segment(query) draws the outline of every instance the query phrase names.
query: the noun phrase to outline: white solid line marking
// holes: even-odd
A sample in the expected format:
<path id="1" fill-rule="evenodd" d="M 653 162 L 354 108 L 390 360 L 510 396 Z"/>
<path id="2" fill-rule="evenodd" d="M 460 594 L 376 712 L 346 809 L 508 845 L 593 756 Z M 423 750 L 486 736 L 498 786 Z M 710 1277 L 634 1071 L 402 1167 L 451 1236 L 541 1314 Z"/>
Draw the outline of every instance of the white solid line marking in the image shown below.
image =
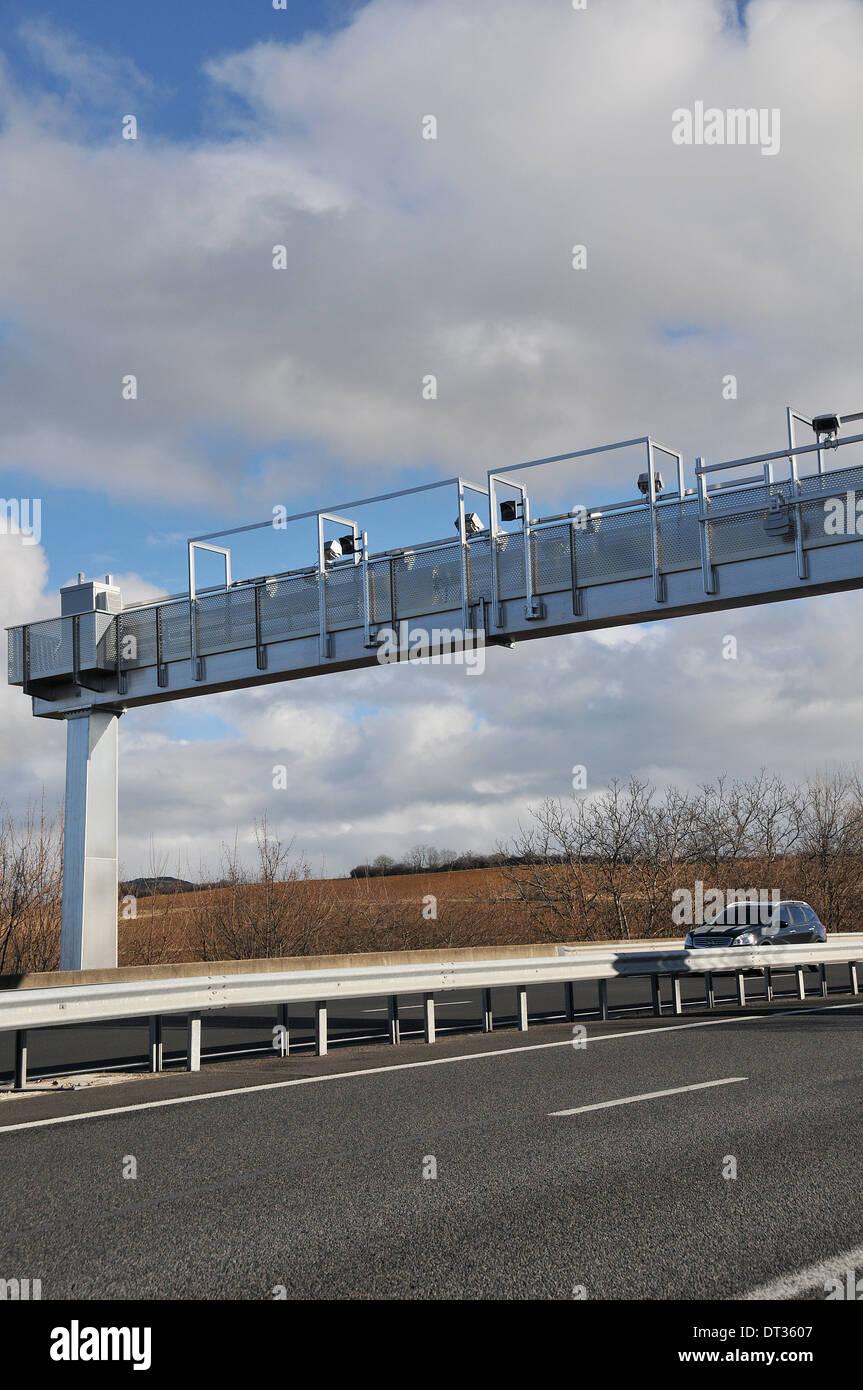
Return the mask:
<path id="1" fill-rule="evenodd" d="M 140 1103 L 31 1121 L 0 1127 L 0 1134 L 53 1125 L 222 1098 L 373 1075 L 452 1064 L 572 1046 L 572 1038 L 561 1041 L 519 1046 L 414 1062 L 325 1074 Z M 860 1000 L 853 1003 L 826 1006 L 810 1009 L 777 1011 L 766 1014 L 746 1014 L 661 1027 L 593 1036 L 589 1040 L 591 1046 L 604 1042 L 634 1037 L 655 1036 L 665 1033 L 799 1015 L 806 1015 L 861 1006 Z"/>
<path id="2" fill-rule="evenodd" d="M 788 1300 L 819 1286 L 824 1287 L 828 1280 L 839 1279 L 844 1283 L 848 1272 L 852 1271 L 856 1281 L 856 1272 L 863 1264 L 863 1245 L 830 1258 L 818 1264 L 806 1267 L 794 1273 L 782 1276 L 777 1279 L 730 1300 L 735 1301 L 768 1300 Z"/>
<path id="3" fill-rule="evenodd" d="M 549 1117 L 562 1117 L 626 1105 L 648 1100 L 742 1082 L 749 1079 L 745 1077 L 729 1077 L 722 1079 L 694 1084 L 602 1102 L 589 1104 L 569 1109 L 549 1112 Z"/>
<path id="4" fill-rule="evenodd" d="M 452 1007 L 460 1005 L 472 1004 L 476 1002 L 472 1000 L 463 1000 L 459 1001 L 440 1001 L 435 1005 L 439 1009 L 445 1007 Z M 423 1004 L 412 1004 L 410 1005 L 399 1005 L 399 1012 L 400 1016 L 412 1010 L 422 1010 Z M 388 1008 L 379 1008 L 365 1009 L 360 1012 L 368 1014 L 388 1013 Z"/>

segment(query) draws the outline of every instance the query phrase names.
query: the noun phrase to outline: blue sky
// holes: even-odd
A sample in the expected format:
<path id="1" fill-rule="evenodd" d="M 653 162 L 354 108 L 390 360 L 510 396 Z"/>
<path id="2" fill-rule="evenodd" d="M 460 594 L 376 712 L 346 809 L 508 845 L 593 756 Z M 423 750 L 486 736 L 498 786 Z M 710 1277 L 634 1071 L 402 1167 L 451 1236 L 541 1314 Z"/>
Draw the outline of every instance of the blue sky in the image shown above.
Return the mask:
<path id="1" fill-rule="evenodd" d="M 260 43 L 290 43 L 314 33 L 327 34 L 344 25 L 361 5 L 355 0 L 289 0 L 285 10 L 274 10 L 269 0 L 136 0 L 126 5 L 107 0 L 71 0 L 67 3 L 38 6 L 38 19 L 106 52 L 120 62 L 132 62 L 142 75 L 155 83 L 153 93 L 140 105 L 150 136 L 186 140 L 207 136 L 222 125 L 226 112 L 212 107 L 212 90 L 203 73 L 205 63 L 225 53 Z M 20 27 L 37 19 L 31 0 L 5 0 L 0 17 L 0 41 L 22 82 L 38 85 L 44 81 L 44 71 L 20 35 Z"/>

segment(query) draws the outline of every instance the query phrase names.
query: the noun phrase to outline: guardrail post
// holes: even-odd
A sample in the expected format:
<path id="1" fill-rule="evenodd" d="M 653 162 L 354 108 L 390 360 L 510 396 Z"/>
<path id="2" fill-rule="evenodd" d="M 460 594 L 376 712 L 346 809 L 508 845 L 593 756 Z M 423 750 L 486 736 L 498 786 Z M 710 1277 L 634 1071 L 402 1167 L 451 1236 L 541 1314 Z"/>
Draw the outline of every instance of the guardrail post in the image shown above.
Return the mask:
<path id="1" fill-rule="evenodd" d="M 328 1039 L 327 1006 L 326 1001 L 320 1001 L 315 1004 L 315 1049 L 317 1057 L 327 1055 Z"/>
<path id="2" fill-rule="evenodd" d="M 398 997 L 394 995 L 388 996 L 388 1021 L 389 1039 L 391 1044 L 396 1045 L 400 1044 L 400 1023 Z"/>
<path id="3" fill-rule="evenodd" d="M 290 1038 L 288 1004 L 279 1004 L 277 1007 L 277 1023 L 279 1030 L 279 1042 L 278 1055 L 282 1057 L 288 1056 L 290 1052 Z"/>
<path id="4" fill-rule="evenodd" d="M 608 1005 L 607 980 L 603 979 L 598 982 L 598 1006 L 600 1019 L 604 1021 L 608 1019 Z"/>
<path id="5" fill-rule="evenodd" d="M 187 1071 L 195 1072 L 200 1070 L 201 1054 L 201 1015 L 198 1011 L 188 1014 L 187 1031 Z"/>
<path id="6" fill-rule="evenodd" d="M 715 1008 L 715 995 L 712 972 L 706 972 L 704 977 L 706 1002 L 709 1009 Z"/>
<path id="7" fill-rule="evenodd" d="M 859 994 L 857 974 L 857 962 L 849 962 L 849 976 L 850 992 L 855 995 Z"/>
<path id="8" fill-rule="evenodd" d="M 435 1014 L 435 1005 L 434 996 L 431 992 L 423 995 L 424 1025 L 424 1036 L 427 1044 L 433 1044 L 436 1039 Z"/>
<path id="9" fill-rule="evenodd" d="M 566 1017 L 571 1022 L 575 1016 L 575 1007 L 574 984 L 571 982 L 567 982 L 564 987 L 564 1008 Z"/>
<path id="10" fill-rule="evenodd" d="M 482 993 L 483 997 L 483 1031 L 489 1033 L 493 1031 L 494 1026 L 492 1004 L 492 992 L 490 988 L 485 988 Z M 573 986 L 570 985 L 566 987 L 571 990 Z"/>
<path id="11" fill-rule="evenodd" d="M 14 1090 L 23 1090 L 27 1083 L 27 1067 L 28 1053 L 27 1034 L 26 1030 L 17 1030 L 15 1034 L 15 1057 Z"/>
<path id="12" fill-rule="evenodd" d="M 764 968 L 765 994 L 765 1000 L 772 1003 L 773 999 L 772 967 L 768 966 Z"/>
<path id="13" fill-rule="evenodd" d="M 680 978 L 677 974 L 671 977 L 672 997 L 672 1011 L 675 1016 L 680 1016 L 682 1012 L 681 985 Z"/>
<path id="14" fill-rule="evenodd" d="M 821 996 L 825 998 L 828 996 L 828 987 L 826 973 L 826 966 L 821 962 L 818 967 L 819 984 Z"/>
<path id="15" fill-rule="evenodd" d="M 526 986 L 519 986 L 517 989 L 517 1000 L 518 1026 L 520 1031 L 527 1031 L 528 1027 L 528 1009 L 527 990 Z"/>
<path id="16" fill-rule="evenodd" d="M 802 1000 L 806 998 L 806 993 L 804 971 L 803 966 L 797 966 L 795 970 L 798 998 Z"/>
<path id="17" fill-rule="evenodd" d="M 745 1007 L 746 1003 L 745 975 L 740 971 L 736 971 L 736 983 L 738 1003 L 740 1007 Z"/>
<path id="18" fill-rule="evenodd" d="M 163 1041 L 162 1018 L 158 1014 L 149 1017 L 149 1068 L 151 1072 L 155 1073 L 163 1071 Z"/>
<path id="19" fill-rule="evenodd" d="M 662 1006 L 660 984 L 660 980 L 658 975 L 655 974 L 650 976 L 652 1005 L 654 1016 L 661 1016 L 662 1012 Z"/>

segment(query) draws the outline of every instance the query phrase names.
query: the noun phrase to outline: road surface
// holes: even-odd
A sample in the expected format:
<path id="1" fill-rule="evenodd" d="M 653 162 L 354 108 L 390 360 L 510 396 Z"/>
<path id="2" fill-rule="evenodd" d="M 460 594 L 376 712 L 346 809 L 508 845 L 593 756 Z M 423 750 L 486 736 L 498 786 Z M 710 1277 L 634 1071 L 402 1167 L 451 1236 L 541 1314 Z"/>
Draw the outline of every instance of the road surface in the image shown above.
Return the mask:
<path id="1" fill-rule="evenodd" d="M 349 1045 L 321 1059 L 308 1054 L 240 1058 L 190 1074 L 177 1070 L 84 1091 L 29 1095 L 0 1101 L 0 1161 L 4 1175 L 0 1275 L 42 1279 L 42 1298 L 269 1299 L 282 1288 L 289 1298 L 734 1299 L 778 1282 L 797 1298 L 825 1298 L 823 1261 L 863 1258 L 859 1157 L 863 1143 L 863 1005 L 836 998 L 691 1012 L 682 1018 L 626 1017 L 586 1022 L 586 1046 L 574 1048 L 570 1023 L 550 1023 L 525 1033 L 453 1034 L 436 1044 Z"/>

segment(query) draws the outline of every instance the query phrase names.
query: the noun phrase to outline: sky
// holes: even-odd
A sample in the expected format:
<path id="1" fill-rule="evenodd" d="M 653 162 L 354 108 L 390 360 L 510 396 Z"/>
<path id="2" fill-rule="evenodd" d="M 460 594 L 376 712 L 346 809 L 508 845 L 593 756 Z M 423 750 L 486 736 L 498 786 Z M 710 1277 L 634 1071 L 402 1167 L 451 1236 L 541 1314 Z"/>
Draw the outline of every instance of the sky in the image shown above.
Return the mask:
<path id="1" fill-rule="evenodd" d="M 0 615 L 3 626 L 56 615 L 59 587 L 79 573 L 117 575 L 126 602 L 183 590 L 186 537 L 267 518 L 276 504 L 295 512 L 449 477 L 649 433 L 685 453 L 688 483 L 696 454 L 715 460 L 783 446 L 785 405 L 812 412 L 859 410 L 859 147 L 863 5 L 859 0 L 591 0 L 576 10 L 570 0 L 312 0 L 109 4 L 104 0 L 38 6 L 5 0 L 0 19 L 0 496 L 42 500 L 40 544 L 0 534 Z M 854 594 L 549 640 L 487 654 L 486 671 L 398 666 L 130 711 L 121 722 L 121 855 L 127 875 L 145 870 L 151 850 L 193 873 L 264 813 L 316 870 L 337 873 L 381 852 L 397 857 L 418 843 L 481 851 L 506 841 L 544 796 L 570 796 L 573 766 L 586 765 L 589 795 L 631 772 L 663 787 L 771 768 L 797 778 L 858 756 L 860 624 Z M 43 793 L 53 806 L 63 791 L 63 726 L 34 719 L 20 690 L 0 688 L 0 794 L 16 811 Z M 674 143 L 673 112 L 697 104 L 780 112 L 777 149 Z M 574 467 L 558 484 L 592 505 L 631 494 L 633 461 L 612 454 Z M 373 548 L 432 537 L 448 502 L 437 498 L 399 512 L 368 514 Z M 314 561 L 312 528 L 293 528 L 287 566 Z M 271 558 L 238 548 L 240 572 L 269 572 Z M 273 765 L 288 766 L 288 787 L 273 789 Z M 726 635 L 737 636 L 737 659 L 722 658 Z M 286 247 L 286 269 L 273 269 L 273 246 Z M 426 375 L 437 377 L 437 399 L 422 396 Z M 127 375 L 137 378 L 137 399 L 122 398 Z M 586 267 L 573 268 L 573 246 L 586 246 Z"/>

